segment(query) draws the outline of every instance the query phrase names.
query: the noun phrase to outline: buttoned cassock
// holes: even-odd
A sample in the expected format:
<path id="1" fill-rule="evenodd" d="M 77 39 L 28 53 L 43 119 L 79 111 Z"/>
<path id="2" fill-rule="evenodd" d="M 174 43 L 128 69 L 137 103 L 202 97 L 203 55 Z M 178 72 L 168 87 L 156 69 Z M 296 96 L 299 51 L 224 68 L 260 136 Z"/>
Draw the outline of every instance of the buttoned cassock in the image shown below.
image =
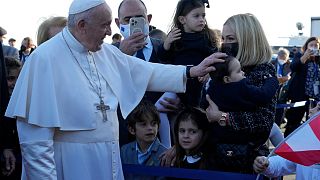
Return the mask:
<path id="1" fill-rule="evenodd" d="M 184 92 L 186 82 L 185 67 L 150 63 L 141 60 L 124 54 L 115 47 L 108 44 L 103 44 L 101 50 L 91 53 L 75 39 L 66 27 L 62 32 L 40 46 L 30 55 L 22 70 L 7 109 L 6 116 L 18 118 L 17 124 L 23 159 L 23 178 L 32 179 L 65 179 L 69 180 L 88 179 L 123 179 L 118 142 L 119 137 L 116 109 L 119 103 L 123 114 L 125 118 L 141 100 L 146 90 L 159 91 Z M 96 109 L 96 104 L 100 101 L 95 89 L 101 82 L 103 100 L 110 108 L 107 112 L 107 121 L 103 123 L 101 111 Z"/>

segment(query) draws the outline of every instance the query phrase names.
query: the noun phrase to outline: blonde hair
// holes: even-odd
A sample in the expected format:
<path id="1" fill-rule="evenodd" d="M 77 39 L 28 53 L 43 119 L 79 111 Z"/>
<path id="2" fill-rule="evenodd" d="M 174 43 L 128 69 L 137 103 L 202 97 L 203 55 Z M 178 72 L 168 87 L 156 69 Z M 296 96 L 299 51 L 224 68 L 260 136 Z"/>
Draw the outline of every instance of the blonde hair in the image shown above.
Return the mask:
<path id="1" fill-rule="evenodd" d="M 66 17 L 56 16 L 58 17 L 51 17 L 46 20 L 42 22 L 38 29 L 37 34 L 37 42 L 38 46 L 44 42 L 51 38 L 50 36 L 49 38 L 49 32 L 50 28 L 55 27 L 65 27 L 67 25 L 67 21 Z"/>
<path id="2" fill-rule="evenodd" d="M 252 14 L 247 13 L 245 14 L 241 14 L 235 15 L 227 19 L 224 25 L 229 25 L 232 30 L 236 33 L 236 37 L 239 44 L 239 48 L 238 53 L 236 57 L 240 62 L 242 67 L 253 65 L 261 64 L 266 63 L 270 61 L 272 56 L 272 50 L 268 42 L 262 27 L 257 18 Z"/>

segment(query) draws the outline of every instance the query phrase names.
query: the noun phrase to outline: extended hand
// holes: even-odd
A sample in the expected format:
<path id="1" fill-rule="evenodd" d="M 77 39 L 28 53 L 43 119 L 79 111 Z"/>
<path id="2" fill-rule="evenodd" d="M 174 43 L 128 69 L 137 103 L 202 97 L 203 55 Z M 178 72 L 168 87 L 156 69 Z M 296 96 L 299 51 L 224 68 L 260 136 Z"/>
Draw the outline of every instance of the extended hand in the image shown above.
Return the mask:
<path id="1" fill-rule="evenodd" d="M 224 53 L 217 52 L 204 59 L 199 65 L 195 66 L 190 69 L 190 76 L 193 77 L 200 77 L 204 76 L 210 72 L 215 70 L 215 69 L 212 65 L 212 64 L 220 62 L 224 62 L 224 59 L 218 59 L 224 57 L 228 56 Z"/>

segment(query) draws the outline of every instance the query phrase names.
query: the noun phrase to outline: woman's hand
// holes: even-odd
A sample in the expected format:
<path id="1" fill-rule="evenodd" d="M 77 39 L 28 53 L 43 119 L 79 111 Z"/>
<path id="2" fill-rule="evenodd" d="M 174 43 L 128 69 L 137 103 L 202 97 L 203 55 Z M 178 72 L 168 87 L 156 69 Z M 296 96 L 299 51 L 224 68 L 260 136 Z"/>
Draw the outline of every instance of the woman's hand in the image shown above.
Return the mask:
<path id="1" fill-rule="evenodd" d="M 313 54 L 312 50 L 308 49 L 304 52 L 303 56 L 300 58 L 301 63 L 304 64 L 305 64 L 307 60 L 309 60 L 311 55 L 313 55 Z"/>
<path id="2" fill-rule="evenodd" d="M 176 159 L 176 149 L 174 145 L 173 147 L 172 147 L 160 155 L 161 166 L 165 166 L 167 167 L 174 166 Z"/>
<path id="3" fill-rule="evenodd" d="M 208 121 L 212 123 L 213 122 L 218 121 L 220 120 L 222 116 L 222 112 L 220 111 L 219 110 L 217 105 L 210 99 L 209 95 L 206 95 L 206 100 L 208 101 L 209 105 L 207 109 L 206 110 L 206 115 L 208 119 Z"/>
<path id="4" fill-rule="evenodd" d="M 181 38 L 181 30 L 177 28 L 173 28 L 169 33 L 167 36 L 166 40 L 165 40 L 163 45 L 164 49 L 168 51 L 170 49 L 172 42 L 173 42 Z"/>

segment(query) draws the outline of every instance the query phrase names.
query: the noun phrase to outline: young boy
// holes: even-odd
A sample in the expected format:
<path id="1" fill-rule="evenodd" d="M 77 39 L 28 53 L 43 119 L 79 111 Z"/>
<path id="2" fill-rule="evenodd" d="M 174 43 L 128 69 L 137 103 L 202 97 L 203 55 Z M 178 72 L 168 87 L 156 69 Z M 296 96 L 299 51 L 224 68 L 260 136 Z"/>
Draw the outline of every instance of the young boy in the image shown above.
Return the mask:
<path id="1" fill-rule="evenodd" d="M 19 74 L 21 69 L 22 65 L 20 61 L 12 57 L 5 57 L 5 60 L 7 72 L 7 84 L 8 82 L 9 95 L 11 96 L 12 93 Z"/>
<path id="2" fill-rule="evenodd" d="M 128 121 L 128 130 L 130 134 L 134 135 L 136 140 L 121 147 L 121 159 L 123 164 L 138 164 L 148 166 L 160 166 L 160 161 L 159 156 L 168 149 L 165 146 L 161 144 L 157 136 L 160 124 L 159 114 L 154 104 L 148 101 L 142 100 L 138 106 L 130 113 L 126 120 Z M 127 180 L 132 178 L 126 177 Z M 134 177 L 137 179 L 139 177 Z"/>

